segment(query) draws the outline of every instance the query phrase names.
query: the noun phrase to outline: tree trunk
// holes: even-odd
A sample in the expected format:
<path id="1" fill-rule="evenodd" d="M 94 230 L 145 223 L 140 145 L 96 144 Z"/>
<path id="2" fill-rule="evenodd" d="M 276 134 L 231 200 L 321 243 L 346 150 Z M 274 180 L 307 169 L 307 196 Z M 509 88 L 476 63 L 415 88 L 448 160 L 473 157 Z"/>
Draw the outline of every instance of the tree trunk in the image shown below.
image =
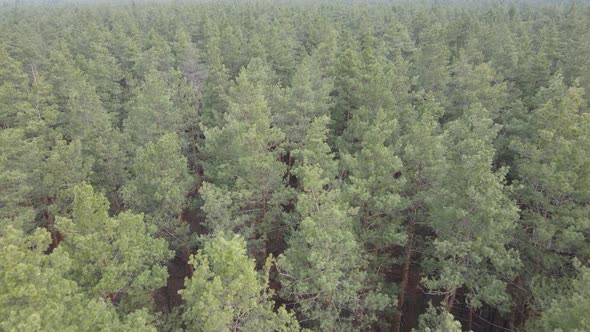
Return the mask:
<path id="1" fill-rule="evenodd" d="M 444 300 L 445 306 L 446 306 L 449 313 L 450 313 L 453 307 L 455 301 L 456 293 L 457 289 L 455 288 L 451 290 L 450 289 L 448 295 Z"/>
<path id="2" fill-rule="evenodd" d="M 185 264 L 185 274 L 188 278 L 192 277 L 194 267 L 193 266 L 190 262 L 190 248 L 187 246 L 186 245 L 183 249 L 183 260 Z"/>
<path id="3" fill-rule="evenodd" d="M 407 240 L 405 248 L 404 259 L 402 270 L 402 279 L 400 287 L 400 293 L 398 297 L 398 309 L 394 317 L 393 327 L 393 331 L 399 332 L 401 328 L 401 322 L 402 314 L 401 309 L 403 305 L 405 298 L 405 294 L 408 282 L 411 259 L 413 247 L 413 241 L 415 232 L 415 228 L 417 208 L 415 206 L 411 208 L 411 218 L 408 224 L 407 235 Z"/>
<path id="4" fill-rule="evenodd" d="M 287 178 L 287 182 L 290 186 L 291 182 L 291 177 L 292 157 L 290 152 L 288 152 L 288 162 L 287 175 L 286 180 Z"/>
<path id="5" fill-rule="evenodd" d="M 49 211 L 47 207 L 42 213 L 45 223 L 45 227 L 50 234 L 51 239 L 51 243 L 45 253 L 52 253 L 54 249 L 58 247 L 59 243 L 64 240 L 64 235 L 56 229 L 55 224 L 55 217 Z M 52 203 L 50 199 L 47 199 L 48 205 Z"/>
<path id="6" fill-rule="evenodd" d="M 355 313 L 355 322 L 356 328 L 358 331 L 362 331 L 363 324 L 364 318 L 364 306 L 360 305 L 362 306 L 357 307 Z M 361 303 L 364 303 L 365 299 L 365 295 L 361 293 L 360 297 Z"/>

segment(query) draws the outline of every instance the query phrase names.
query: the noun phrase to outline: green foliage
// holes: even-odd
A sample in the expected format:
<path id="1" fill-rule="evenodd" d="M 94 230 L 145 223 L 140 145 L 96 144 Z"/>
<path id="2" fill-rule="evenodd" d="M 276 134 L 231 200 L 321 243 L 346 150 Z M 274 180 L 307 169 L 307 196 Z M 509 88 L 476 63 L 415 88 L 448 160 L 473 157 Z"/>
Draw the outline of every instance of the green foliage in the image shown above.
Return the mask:
<path id="1" fill-rule="evenodd" d="M 46 4 L 7 0 L 0 7 L 0 228 L 2 245 L 0 330 L 94 331 L 163 330 L 297 330 L 294 315 L 313 330 L 458 330 L 452 314 L 470 310 L 468 325 L 485 330 L 495 323 L 516 330 L 583 330 L 584 284 L 590 259 L 590 126 L 588 103 L 590 92 L 590 23 L 588 4 L 550 0 L 505 4 L 488 1 L 413 2 L 351 1 L 350 5 L 331 1 L 161 2 L 130 1 L 128 5 Z M 175 292 L 194 266 L 204 273 L 187 280 L 198 286 L 185 307 Z M 448 309 L 443 312 L 431 307 L 418 322 L 423 297 Z M 197 244 L 205 246 L 193 263 L 187 263 Z M 276 269 L 264 265 L 270 255 L 280 257 Z M 292 306 L 293 314 L 278 308 L 281 302 Z"/>
<path id="2" fill-rule="evenodd" d="M 88 58 L 80 57 L 79 61 L 81 70 L 87 74 L 89 78 L 96 86 L 96 92 L 106 110 L 116 116 L 120 110 L 123 92 L 120 81 L 125 77 L 116 58 L 111 54 L 106 45 L 94 42 L 89 45 L 85 45 L 85 51 L 89 53 Z"/>
<path id="3" fill-rule="evenodd" d="M 522 215 L 523 230 L 515 237 L 528 267 L 526 272 L 537 274 L 535 284 L 549 284 L 556 288 L 562 287 L 557 279 L 567 282 L 567 277 L 572 277 L 571 260 L 572 256 L 584 261 L 590 254 L 587 238 L 590 195 L 589 187 L 590 141 L 586 133 L 590 128 L 590 120 L 582 96 L 584 91 L 577 87 L 567 87 L 559 75 L 552 78 L 549 87 L 540 90 L 537 97 L 539 106 L 528 117 L 531 134 L 525 137 L 518 137 L 512 141 L 512 147 L 517 153 L 515 169 L 518 184 L 517 199 L 526 208 Z M 538 291 L 542 302 L 550 300 L 554 291 Z M 555 272 L 558 278 L 552 277 Z M 533 231 L 524 231 L 528 228 Z"/>
<path id="4" fill-rule="evenodd" d="M 296 301 L 300 311 L 313 327 L 323 330 L 350 330 L 354 325 L 361 326 L 372 320 L 374 313 L 388 305 L 388 299 L 377 293 L 364 293 L 364 282 L 366 277 L 362 255 L 362 249 L 357 241 L 353 228 L 353 216 L 356 212 L 342 200 L 340 191 L 331 188 L 336 171 L 335 162 L 326 143 L 326 118 L 318 118 L 312 125 L 302 148 L 298 153 L 302 153 L 302 163 L 294 169 L 294 173 L 301 179 L 303 191 L 298 194 L 297 210 L 302 219 L 300 225 L 289 241 L 289 247 L 279 261 L 284 295 Z"/>
<path id="5" fill-rule="evenodd" d="M 39 161 L 38 156 L 39 150 L 34 141 L 30 141 L 26 139 L 22 129 L 5 129 L 0 132 L 0 186 L 2 189 L 2 194 L 0 200 L 0 219 L 1 229 L 9 225 L 20 230 L 28 231 L 35 227 L 34 220 L 36 212 L 33 204 L 32 195 L 34 192 L 35 176 L 36 170 L 34 165 Z"/>
<path id="6" fill-rule="evenodd" d="M 461 112 L 465 111 L 471 107 L 476 103 L 480 103 L 483 107 L 489 111 L 492 118 L 498 118 L 501 113 L 508 105 L 508 90 L 507 83 L 502 81 L 492 66 L 486 63 L 474 66 L 469 63 L 469 59 L 465 59 L 464 53 L 460 53 L 460 57 L 457 59 L 452 72 L 455 77 L 452 84 L 450 84 L 449 98 L 450 104 L 449 106 L 450 114 L 445 114 L 445 118 L 455 118 L 461 115 Z"/>
<path id="7" fill-rule="evenodd" d="M 88 296 L 81 292 L 75 281 L 71 280 L 69 272 L 78 263 L 66 253 L 56 252 L 49 254 L 44 253 L 51 241 L 48 232 L 43 229 L 37 229 L 31 234 L 26 234 L 9 226 L 2 230 L 0 241 L 0 308 L 0 328 L 7 331 L 110 331 L 114 330 L 135 331 L 156 331 L 150 324 L 151 318 L 145 311 L 136 311 L 120 319 L 112 304 L 94 296 Z"/>
<path id="8" fill-rule="evenodd" d="M 441 106 L 436 102 L 431 94 L 420 93 L 416 97 L 420 99 L 416 106 L 416 111 L 408 113 L 402 118 L 401 131 L 404 133 L 400 139 L 402 145 L 400 156 L 402 160 L 403 168 L 401 174 L 406 180 L 404 188 L 404 196 L 411 200 L 407 205 L 419 207 L 423 210 L 425 206 L 424 201 L 437 177 L 437 168 L 444 159 L 445 150 L 441 127 L 439 122 L 444 112 Z"/>
<path id="9" fill-rule="evenodd" d="M 554 299 L 538 320 L 532 324 L 532 329 L 537 329 L 549 331 L 584 331 L 590 323 L 586 314 L 590 308 L 590 270 L 587 268 L 581 268 L 580 275 L 572 284 L 569 292 Z"/>
<path id="10" fill-rule="evenodd" d="M 356 211 L 353 224 L 360 243 L 364 249 L 373 253 L 362 258 L 369 262 L 367 278 L 374 280 L 367 285 L 373 285 L 379 289 L 383 280 L 386 276 L 380 272 L 382 266 L 390 264 L 396 257 L 392 257 L 390 249 L 406 242 L 406 233 L 402 223 L 401 212 L 406 204 L 400 194 L 405 184 L 401 172 L 403 167 L 399 156 L 399 144 L 393 143 L 396 138 L 399 128 L 392 114 L 387 114 L 379 109 L 370 121 L 364 116 L 358 116 L 353 118 L 347 131 L 356 133 L 358 149 L 354 154 L 341 153 L 341 161 L 346 173 L 345 184 L 342 190 L 342 195 Z"/>
<path id="11" fill-rule="evenodd" d="M 332 85 L 331 81 L 323 77 L 318 61 L 313 57 L 306 57 L 297 68 L 292 80 L 290 88 L 286 88 L 285 95 L 278 105 L 278 109 L 273 111 L 273 123 L 277 125 L 285 135 L 286 145 L 289 151 L 299 146 L 303 140 L 310 124 L 316 117 L 328 115 L 331 104 L 331 99 L 329 94 L 332 89 Z"/>
<path id="12" fill-rule="evenodd" d="M 210 184 L 204 186 L 201 192 L 206 200 L 204 209 L 208 216 L 207 227 L 213 231 L 222 231 L 229 233 L 239 230 L 242 235 L 247 238 L 261 234 L 260 225 L 266 222 L 276 222 L 281 212 L 283 181 L 282 177 L 287 168 L 277 159 L 281 152 L 278 148 L 285 135 L 277 128 L 271 126 L 271 115 L 263 90 L 267 81 L 266 67 L 259 62 L 253 61 L 248 68 L 242 70 L 233 87 L 229 90 L 229 109 L 224 115 L 224 123 L 221 127 L 205 128 L 204 133 L 206 138 L 202 153 L 203 166 L 206 180 Z M 216 219 L 219 213 L 214 210 L 222 207 L 236 213 L 226 214 L 226 219 Z M 223 202 L 213 201 L 223 197 Z M 234 225 L 226 229 L 224 225 Z M 212 205 L 214 209 L 207 207 Z"/>
<path id="13" fill-rule="evenodd" d="M 424 314 L 420 315 L 419 321 L 417 329 L 412 329 L 412 331 L 419 332 L 459 332 L 463 331 L 459 322 L 454 319 L 453 315 L 444 309 L 434 307 L 430 302 L 427 310 Z"/>
<path id="14" fill-rule="evenodd" d="M 237 236 L 227 240 L 221 231 L 213 238 L 205 243 L 204 249 L 191 258 L 191 262 L 194 266 L 193 277 L 186 279 L 185 289 L 180 292 L 185 302 L 182 317 L 188 329 L 195 331 L 299 331 L 299 326 L 292 313 L 288 313 L 283 306 L 274 311 L 274 305 L 271 299 L 272 292 L 268 287 L 269 270 L 272 259 L 267 260 L 263 276 L 256 272 L 254 260 L 249 259 L 246 253 L 246 244 L 244 240 Z"/>
<path id="15" fill-rule="evenodd" d="M 450 79 L 449 66 L 450 56 L 448 47 L 445 42 L 446 27 L 438 22 L 427 26 L 419 33 L 418 38 L 419 42 L 418 45 L 419 49 L 415 54 L 415 60 L 413 64 L 414 73 L 417 77 L 417 83 L 420 89 L 432 92 L 436 97 L 439 102 L 445 100 L 446 87 Z"/>
<path id="16" fill-rule="evenodd" d="M 147 76 L 150 70 L 154 70 L 164 72 L 172 68 L 175 61 L 174 60 L 173 52 L 168 43 L 163 37 L 155 31 L 151 30 L 148 35 L 142 52 L 136 53 L 134 63 L 133 72 L 139 77 Z"/>
<path id="17" fill-rule="evenodd" d="M 224 64 L 219 45 L 219 38 L 210 38 L 207 50 L 208 75 L 203 90 L 201 105 L 202 108 L 201 121 L 204 127 L 213 127 L 223 122 L 223 116 L 228 107 L 227 95 L 230 85 L 230 75 L 228 70 Z"/>
<path id="18" fill-rule="evenodd" d="M 426 285 L 433 290 L 441 290 L 452 301 L 456 288 L 465 287 L 469 290 L 468 302 L 471 307 L 478 308 L 483 302 L 506 309 L 509 299 L 503 279 L 512 277 L 519 262 L 516 253 L 508 248 L 518 217 L 518 210 L 514 203 L 506 196 L 504 185 L 505 170 L 493 171 L 492 166 L 494 151 L 492 141 L 496 135 L 498 128 L 489 117 L 488 112 L 479 105 L 475 105 L 456 121 L 450 122 L 445 129 L 446 159 L 438 162 L 438 177 L 427 201 L 430 208 L 430 224 L 437 236 L 433 244 L 434 251 L 426 261 L 426 267 L 437 272 L 434 277 L 427 278 Z"/>
<path id="19" fill-rule="evenodd" d="M 187 159 L 181 154 L 179 141 L 176 133 L 167 133 L 154 143 L 149 143 L 143 148 L 138 150 L 132 164 L 132 177 L 122 189 L 122 195 L 125 202 L 130 209 L 136 212 L 144 213 L 148 223 L 157 227 L 159 234 L 177 245 L 184 240 L 179 237 L 187 231 L 182 229 L 181 215 L 183 209 L 186 205 L 187 196 L 193 184 L 194 179 L 189 173 L 187 166 Z"/>
<path id="20" fill-rule="evenodd" d="M 267 177 L 271 179 L 279 177 L 282 171 L 276 162 L 277 150 L 271 151 L 270 149 L 277 146 L 283 139 L 284 135 L 279 129 L 271 127 L 270 114 L 264 94 L 263 86 L 257 78 L 258 72 L 251 72 L 245 68 L 236 80 L 236 84 L 230 91 L 230 98 L 228 110 L 224 117 L 224 123 L 222 127 L 205 128 L 204 133 L 207 139 L 203 148 L 204 168 L 208 179 L 217 184 L 222 185 L 239 184 L 260 180 Z M 258 173 L 258 177 L 251 174 Z M 276 182 L 269 184 L 276 186 Z"/>
<path id="21" fill-rule="evenodd" d="M 22 71 L 22 64 L 17 61 L 10 56 L 3 47 L 0 47 L 0 99 L 2 103 L 0 107 L 0 126 L 4 128 L 13 127 L 18 124 L 17 120 L 19 115 L 29 107 L 26 102 L 26 96 L 28 92 L 28 84 L 26 75 Z"/>
<path id="22" fill-rule="evenodd" d="M 44 197 L 48 204 L 54 204 L 49 207 L 54 212 L 61 214 L 68 210 L 69 198 L 73 196 L 73 187 L 88 178 L 91 173 L 91 168 L 94 162 L 93 158 L 83 156 L 82 151 L 82 144 L 79 139 L 68 143 L 62 139 L 56 139 L 53 147 L 46 159 L 42 169 L 42 180 L 40 184 L 41 193 L 41 197 Z"/>
<path id="23" fill-rule="evenodd" d="M 165 134 L 175 132 L 182 135 L 194 125 L 196 113 L 193 102 L 194 94 L 187 82 L 176 71 L 162 72 L 152 69 L 145 73 L 144 81 L 137 87 L 128 107 L 127 117 L 124 121 L 125 132 L 130 136 L 135 147 L 145 146 L 148 142 L 155 142 Z"/>
<path id="24" fill-rule="evenodd" d="M 73 262 L 68 278 L 74 279 L 88 296 L 95 298 L 100 296 L 103 300 L 120 302 L 120 309 L 127 312 L 150 305 L 152 292 L 165 284 L 167 272 L 162 262 L 172 257 L 172 253 L 168 251 L 166 240 L 152 238 L 156 228 L 145 223 L 141 215 L 135 215 L 125 212 L 112 219 L 108 214 L 109 203 L 104 196 L 95 193 L 91 185 L 83 184 L 74 188 L 74 198 L 72 219 L 58 218 L 57 223 L 58 228 L 65 238 L 55 253 L 69 256 Z"/>

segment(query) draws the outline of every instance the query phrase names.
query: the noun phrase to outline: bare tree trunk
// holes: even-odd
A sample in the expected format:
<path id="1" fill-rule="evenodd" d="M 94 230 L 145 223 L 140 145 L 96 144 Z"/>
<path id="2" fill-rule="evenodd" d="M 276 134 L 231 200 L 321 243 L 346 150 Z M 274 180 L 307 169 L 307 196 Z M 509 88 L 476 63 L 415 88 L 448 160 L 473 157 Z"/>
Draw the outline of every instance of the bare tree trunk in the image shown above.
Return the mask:
<path id="1" fill-rule="evenodd" d="M 286 179 L 288 184 L 290 184 L 291 178 L 292 157 L 290 152 L 289 151 L 288 162 L 287 175 Z"/>
<path id="2" fill-rule="evenodd" d="M 450 289 L 448 295 L 444 300 L 445 305 L 449 313 L 450 313 L 453 307 L 455 301 L 456 293 L 457 289 L 455 288 L 451 290 Z"/>
<path id="3" fill-rule="evenodd" d="M 411 259 L 413 247 L 413 243 L 415 232 L 415 228 L 417 208 L 414 206 L 411 210 L 411 218 L 408 224 L 407 235 L 407 240 L 405 248 L 404 259 L 402 270 L 402 279 L 400 287 L 400 293 L 398 297 L 398 309 L 394 317 L 393 327 L 393 331 L 399 332 L 401 328 L 401 322 L 402 314 L 401 309 L 403 305 L 405 298 L 405 294 L 408 282 Z"/>

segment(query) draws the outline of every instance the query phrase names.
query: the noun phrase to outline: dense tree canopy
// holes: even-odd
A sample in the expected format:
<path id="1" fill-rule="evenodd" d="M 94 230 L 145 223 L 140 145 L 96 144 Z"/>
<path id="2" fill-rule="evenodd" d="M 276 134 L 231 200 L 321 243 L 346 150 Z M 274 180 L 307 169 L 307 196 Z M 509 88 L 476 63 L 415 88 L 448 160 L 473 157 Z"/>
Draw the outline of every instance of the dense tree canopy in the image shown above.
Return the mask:
<path id="1" fill-rule="evenodd" d="M 582 331 L 589 330 L 590 209 L 590 6 L 582 1 L 421 1 L 164 1 L 80 1 L 0 0 L 0 330 L 13 331 L 452 331 Z"/>

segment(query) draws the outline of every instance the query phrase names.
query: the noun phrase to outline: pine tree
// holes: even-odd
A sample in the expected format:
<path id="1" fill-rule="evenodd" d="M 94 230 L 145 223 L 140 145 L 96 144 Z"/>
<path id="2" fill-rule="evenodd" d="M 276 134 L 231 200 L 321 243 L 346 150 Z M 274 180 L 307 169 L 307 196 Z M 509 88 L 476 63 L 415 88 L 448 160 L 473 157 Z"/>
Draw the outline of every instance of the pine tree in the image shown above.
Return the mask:
<path id="1" fill-rule="evenodd" d="M 56 222 L 58 228 L 65 238 L 56 250 L 56 254 L 66 255 L 72 259 L 71 271 L 67 277 L 73 279 L 90 298 L 100 297 L 105 301 L 121 304 L 119 309 L 126 313 L 136 309 L 149 308 L 153 291 L 166 283 L 167 271 L 162 262 L 173 257 L 166 244 L 164 240 L 152 238 L 157 228 L 145 223 L 141 215 L 136 215 L 125 212 L 111 219 L 108 214 L 109 204 L 105 197 L 94 192 L 92 186 L 84 183 L 74 188 L 74 198 L 72 219 L 58 217 Z"/>
<path id="2" fill-rule="evenodd" d="M 32 73 L 33 77 L 30 87 L 28 97 L 29 104 L 25 112 L 19 114 L 19 127 L 24 129 L 28 137 L 36 137 L 46 150 L 51 144 L 50 144 L 56 136 L 59 129 L 59 114 L 55 96 L 52 93 L 52 88 L 46 77 L 42 75 L 33 67 Z"/>
<path id="3" fill-rule="evenodd" d="M 566 293 L 559 296 L 551 302 L 547 309 L 542 312 L 539 318 L 530 325 L 531 329 L 558 331 L 584 331 L 590 323 L 586 314 L 590 308 L 589 295 L 590 287 L 590 270 L 587 268 L 581 268 L 578 279 L 574 280 L 570 288 Z"/>
<path id="4" fill-rule="evenodd" d="M 471 65 L 466 55 L 461 51 L 458 58 L 452 68 L 453 80 L 449 83 L 448 110 L 445 114 L 445 120 L 448 121 L 460 117 L 461 113 L 469 108 L 475 103 L 479 103 L 490 112 L 490 116 L 495 120 L 499 118 L 508 106 L 508 87 L 506 82 L 502 82 L 502 79 L 487 62 L 479 65 Z"/>
<path id="5" fill-rule="evenodd" d="M 405 232 L 402 226 L 401 213 L 405 204 L 400 194 L 405 181 L 401 174 L 403 166 L 399 157 L 399 145 L 397 139 L 399 129 L 395 118 L 381 110 L 377 111 L 373 119 L 361 115 L 362 108 L 351 121 L 347 131 L 353 131 L 358 134 L 356 141 L 359 148 L 352 154 L 341 152 L 341 158 L 345 176 L 341 195 L 348 201 L 350 206 L 358 210 L 353 219 L 359 242 L 368 253 L 364 259 L 368 261 L 368 285 L 375 285 L 378 289 L 384 280 L 383 265 L 391 265 L 393 248 L 405 242 Z M 390 296 L 394 295 L 390 287 Z"/>
<path id="6" fill-rule="evenodd" d="M 144 78 L 150 71 L 155 70 L 161 72 L 167 72 L 174 68 L 174 64 L 175 62 L 173 52 L 169 44 L 158 32 L 151 30 L 148 34 L 147 40 L 144 46 L 143 52 L 139 52 L 135 55 L 133 71 L 135 77 Z"/>
<path id="7" fill-rule="evenodd" d="M 346 128 L 351 117 L 355 110 L 361 107 L 361 96 L 355 92 L 361 84 L 362 66 L 360 58 L 355 45 L 351 41 L 351 45 L 339 55 L 339 60 L 336 65 L 336 75 L 334 79 L 334 102 L 331 117 L 334 122 L 334 136 L 340 136 Z"/>
<path id="8" fill-rule="evenodd" d="M 202 156 L 205 180 L 211 185 L 204 185 L 202 193 L 205 199 L 205 211 L 208 215 L 207 226 L 212 231 L 223 231 L 228 234 L 238 230 L 246 239 L 259 238 L 265 234 L 261 225 L 278 221 L 282 210 L 280 205 L 282 201 L 283 177 L 286 172 L 286 166 L 277 159 L 282 152 L 278 148 L 284 138 L 284 134 L 277 128 L 271 126 L 271 116 L 263 91 L 266 74 L 259 71 L 251 71 L 249 67 L 241 72 L 230 92 L 229 110 L 224 116 L 224 123 L 223 127 L 205 128 L 204 133 L 206 138 L 202 150 Z M 232 211 L 240 211 L 239 215 L 231 215 L 232 221 L 240 217 L 241 221 L 230 228 L 220 228 L 217 226 L 227 225 L 229 221 L 215 219 L 216 212 L 206 208 L 208 206 L 217 206 L 218 204 L 210 201 L 221 195 L 211 195 L 210 191 L 225 192 L 224 197 L 231 196 Z"/>
<path id="9" fill-rule="evenodd" d="M 207 57 L 208 73 L 207 80 L 203 88 L 203 92 L 201 102 L 202 113 L 200 118 L 203 126 L 210 128 L 223 125 L 223 117 L 228 108 L 228 99 L 227 94 L 231 85 L 229 71 L 224 64 L 223 57 L 219 45 L 220 41 L 218 37 L 209 40 L 207 46 Z"/>
<path id="10" fill-rule="evenodd" d="M 590 251 L 586 234 L 588 230 L 587 217 L 590 211 L 588 208 L 590 175 L 588 171 L 590 163 L 590 141 L 586 133 L 590 130 L 590 118 L 586 112 L 583 97 L 584 91 L 577 86 L 567 87 L 559 74 L 552 78 L 548 87 L 541 89 L 536 99 L 539 106 L 530 113 L 527 119 L 528 131 L 526 136 L 514 138 L 512 148 L 516 151 L 515 174 L 518 180 L 516 184 L 516 196 L 523 209 L 521 226 L 515 238 L 517 246 L 521 251 L 525 265 L 523 277 L 527 288 L 532 288 L 540 304 L 550 301 L 552 296 L 562 287 L 569 284 L 569 278 L 573 277 L 572 258 L 576 257 L 584 263 L 588 258 Z"/>
<path id="11" fill-rule="evenodd" d="M 457 120 L 449 123 L 445 129 L 444 140 L 446 147 L 445 160 L 438 163 L 437 177 L 427 202 L 430 210 L 429 224 L 436 235 L 433 245 L 433 251 L 425 261 L 424 266 L 430 273 L 424 283 L 434 293 L 444 295 L 447 308 L 453 307 L 457 289 L 463 287 L 467 290 L 467 302 L 470 308 L 479 308 L 483 302 L 507 310 L 508 298 L 505 281 L 515 275 L 514 271 L 519 262 L 515 252 L 508 247 L 518 219 L 518 210 L 514 202 L 508 199 L 504 186 L 505 170 L 493 171 L 492 164 L 495 151 L 492 144 L 499 128 L 493 123 L 485 109 L 476 104 Z"/>
<path id="12" fill-rule="evenodd" d="M 177 72 L 173 71 L 164 73 L 151 69 L 145 73 L 145 81 L 136 90 L 134 95 L 129 104 L 127 117 L 124 121 L 125 132 L 130 136 L 135 147 L 141 147 L 150 142 L 154 143 L 164 135 L 171 132 L 175 132 L 181 137 L 192 131 L 196 120 L 196 110 L 193 103 L 195 95 L 187 87 L 187 81 Z"/>
<path id="13" fill-rule="evenodd" d="M 485 22 L 479 22 L 484 26 L 479 29 L 479 33 L 476 42 L 475 40 L 465 48 L 468 50 L 473 49 L 480 50 L 483 56 L 483 60 L 492 64 L 496 71 L 504 77 L 512 81 L 518 78 L 517 68 L 520 56 L 519 52 L 523 45 L 520 43 L 516 34 L 505 20 L 497 20 L 492 23 Z"/>
<path id="14" fill-rule="evenodd" d="M 124 87 L 121 83 L 125 78 L 119 64 L 114 56 L 110 52 L 106 46 L 98 42 L 85 43 L 85 49 L 91 54 L 87 57 L 78 57 L 77 62 L 79 67 L 96 87 L 96 92 L 105 110 L 113 115 L 113 119 L 120 115 Z"/>
<path id="15" fill-rule="evenodd" d="M 431 94 L 418 93 L 416 97 L 416 109 L 411 112 L 406 113 L 402 119 L 404 123 L 400 131 L 404 133 L 400 138 L 402 146 L 401 151 L 401 156 L 403 167 L 399 175 L 405 179 L 401 195 L 405 202 L 405 208 L 400 214 L 405 221 L 406 240 L 400 269 L 402 274 L 398 298 L 398 309 L 394 315 L 393 324 L 394 331 L 400 331 L 402 318 L 401 308 L 408 307 L 408 298 L 417 290 L 408 288 L 411 266 L 419 266 L 420 262 L 416 260 L 417 253 L 423 251 L 424 237 L 427 233 L 422 225 L 426 224 L 428 212 L 426 201 L 437 177 L 437 166 L 444 161 L 444 151 L 442 131 L 439 121 L 443 113 L 442 107 L 436 102 Z"/>
<path id="16" fill-rule="evenodd" d="M 187 327 L 194 331 L 298 331 L 299 327 L 295 317 L 282 306 L 274 312 L 274 304 L 271 298 L 272 292 L 269 288 L 269 271 L 272 260 L 267 260 L 263 276 L 256 272 L 254 260 L 249 259 L 246 253 L 246 243 L 239 235 L 227 240 L 221 231 L 213 238 L 206 242 L 204 248 L 191 258 L 191 262 L 194 266 L 193 276 L 186 279 L 185 289 L 180 292 L 185 302 L 182 317 Z"/>
<path id="17" fill-rule="evenodd" d="M 572 2 L 567 9 L 563 19 L 559 21 L 560 38 L 556 38 L 556 44 L 557 62 L 567 84 L 571 84 L 577 79 L 579 79 L 579 83 L 584 90 L 587 100 L 590 92 L 590 61 L 583 55 L 590 50 L 590 42 L 588 41 L 590 25 L 590 21 L 587 16 L 583 14 L 583 7 L 578 3 Z"/>
<path id="18" fill-rule="evenodd" d="M 90 180 L 92 184 L 106 191 L 111 199 L 116 200 L 116 192 L 122 184 L 126 178 L 125 169 L 127 162 L 123 151 L 119 144 L 122 143 L 122 138 L 113 127 L 113 116 L 104 108 L 94 83 L 75 64 L 69 51 L 65 45 L 60 43 L 60 49 L 51 52 L 49 69 L 47 75 L 53 88 L 53 94 L 56 98 L 59 114 L 57 118 L 58 130 L 67 141 L 80 140 L 84 158 L 93 160 L 91 176 Z"/>
<path id="19" fill-rule="evenodd" d="M 175 64 L 175 68 L 182 73 L 184 77 L 190 80 L 193 80 L 197 78 L 196 76 L 199 69 L 199 53 L 192 41 L 191 36 L 185 29 L 181 27 L 176 32 L 172 49 L 174 53 Z"/>
<path id="20" fill-rule="evenodd" d="M 86 296 L 71 278 L 70 272 L 76 263 L 68 255 L 54 252 L 50 254 L 45 253 L 51 241 L 49 233 L 43 229 L 38 229 L 28 235 L 9 226 L 2 229 L 0 236 L 0 312 L 0 328 L 9 331 L 101 331 L 123 330 L 128 331 L 157 331 L 151 324 L 153 317 L 149 316 L 146 311 L 140 310 L 120 318 L 112 304 L 91 296 Z"/>
<path id="21" fill-rule="evenodd" d="M 535 49 L 530 36 L 524 33 L 519 40 L 521 56 L 523 60 L 519 61 L 516 71 L 515 80 L 516 87 L 521 91 L 522 95 L 521 99 L 526 106 L 531 107 L 535 95 L 538 91 L 539 87 L 547 86 L 552 74 L 551 69 L 552 68 L 548 54 L 541 50 Z"/>
<path id="22" fill-rule="evenodd" d="M 430 302 L 428 308 L 425 313 L 421 315 L 419 320 L 418 329 L 412 329 L 413 332 L 459 332 L 463 331 L 459 322 L 455 320 L 452 314 L 442 308 L 436 308 Z"/>
<path id="23" fill-rule="evenodd" d="M 431 91 L 435 96 L 437 101 L 441 102 L 445 100 L 445 96 L 447 85 L 450 79 L 449 66 L 450 54 L 446 40 L 446 27 L 437 22 L 429 26 L 420 32 L 418 36 L 418 44 L 419 50 L 415 54 L 413 70 L 415 76 L 417 76 L 417 84 L 419 88 L 427 91 Z"/>
<path id="24" fill-rule="evenodd" d="M 131 10 L 114 10 L 109 12 L 110 19 L 110 28 L 111 32 L 108 36 L 107 46 L 120 65 L 122 70 L 129 76 L 124 77 L 125 81 L 129 81 L 133 75 L 132 69 L 134 68 L 136 62 L 139 61 L 142 50 L 141 43 L 143 39 L 143 33 L 139 28 L 140 20 Z"/>
<path id="25" fill-rule="evenodd" d="M 246 52 L 247 44 L 246 45 L 247 38 L 242 31 L 239 25 L 235 26 L 234 22 L 227 22 L 221 22 L 219 39 L 221 43 L 219 44 L 220 50 L 223 55 L 224 64 L 229 69 L 232 76 L 237 75 L 243 66 L 247 64 L 250 58 L 251 57 L 244 57 L 244 53 Z"/>
<path id="26" fill-rule="evenodd" d="M 273 69 L 277 74 L 278 78 L 284 82 L 289 81 L 295 68 L 296 59 L 298 54 L 298 46 L 295 39 L 294 28 L 291 22 L 284 16 L 279 18 L 279 22 L 267 26 L 268 31 L 260 34 L 260 36 L 267 36 L 263 39 L 265 46 L 268 60 L 271 64 Z"/>
<path id="27" fill-rule="evenodd" d="M 41 174 L 41 180 L 37 189 L 39 192 L 39 198 L 45 205 L 45 213 L 50 213 L 46 217 L 46 221 L 51 222 L 54 215 L 58 214 L 62 215 L 67 214 L 70 197 L 73 196 L 73 188 L 81 182 L 89 178 L 94 160 L 90 157 L 83 157 L 81 140 L 74 140 L 68 144 L 65 140 L 58 138 L 54 141 L 52 149 L 48 154 L 40 170 Z"/>
<path id="28" fill-rule="evenodd" d="M 22 70 L 22 64 L 14 59 L 5 51 L 3 47 L 0 47 L 0 99 L 2 102 L 0 105 L 0 128 L 6 128 L 18 126 L 18 121 L 19 113 L 25 112 L 26 109 L 30 107 L 26 102 L 28 89 L 29 90 L 27 77 Z"/>
<path id="29" fill-rule="evenodd" d="M 181 216 L 187 201 L 188 194 L 194 181 L 188 170 L 187 159 L 181 154 L 179 141 L 176 133 L 167 133 L 154 143 L 149 143 L 143 148 L 138 150 L 137 154 L 132 163 L 132 174 L 131 178 L 122 189 L 121 193 L 126 206 L 135 212 L 145 214 L 145 219 L 149 224 L 157 227 L 159 235 L 169 240 L 175 246 L 187 241 L 184 237 L 187 233 L 186 225 L 183 221 Z"/>
<path id="30" fill-rule="evenodd" d="M 34 195 L 34 190 L 36 182 L 37 164 L 41 162 L 39 157 L 40 153 L 39 148 L 35 141 L 27 140 L 22 129 L 2 129 L 0 133 L 0 164 L 0 186 L 2 190 L 0 201 L 0 229 L 10 225 L 19 230 L 29 231 L 35 227 L 35 219 L 36 213 Z"/>
<path id="31" fill-rule="evenodd" d="M 284 296 L 295 301 L 301 313 L 313 328 L 324 330 L 348 330 L 368 324 L 374 319 L 374 314 L 388 305 L 388 299 L 380 294 L 365 291 L 366 274 L 364 270 L 363 251 L 356 238 L 354 230 L 353 219 L 355 212 L 341 197 L 341 192 L 333 187 L 337 169 L 337 165 L 326 143 L 326 132 L 327 118 L 321 117 L 313 122 L 300 153 L 302 162 L 293 170 L 301 182 L 303 191 L 297 196 L 297 211 L 301 216 L 302 220 L 297 230 L 288 241 L 289 246 L 284 255 L 279 258 L 279 266 Z"/>
<path id="32" fill-rule="evenodd" d="M 305 57 L 297 68 L 291 83 L 291 87 L 287 88 L 285 94 L 283 102 L 278 110 L 273 110 L 273 123 L 285 133 L 286 147 L 288 152 L 299 147 L 305 136 L 306 132 L 314 118 L 329 114 L 329 108 L 331 105 L 331 99 L 329 95 L 333 87 L 331 81 L 322 77 L 323 74 L 315 57 Z"/>

